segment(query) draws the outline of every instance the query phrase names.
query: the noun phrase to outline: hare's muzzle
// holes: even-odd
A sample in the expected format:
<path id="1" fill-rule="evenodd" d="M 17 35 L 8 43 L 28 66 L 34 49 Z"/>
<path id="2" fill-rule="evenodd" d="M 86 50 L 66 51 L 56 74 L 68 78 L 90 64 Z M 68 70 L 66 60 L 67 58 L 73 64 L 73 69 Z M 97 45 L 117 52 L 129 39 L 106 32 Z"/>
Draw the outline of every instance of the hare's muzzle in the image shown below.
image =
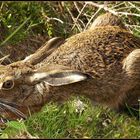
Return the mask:
<path id="1" fill-rule="evenodd" d="M 34 110 L 32 106 L 32 109 L 30 109 L 27 107 L 20 107 L 15 110 L 18 110 L 18 113 L 14 112 L 11 110 L 6 109 L 3 111 L 2 112 L 0 111 L 1 116 L 0 117 L 1 118 L 3 118 L 9 120 L 25 119 L 27 119 L 27 117 L 32 115 L 33 112 L 36 112 L 40 110 L 40 107 L 36 107 Z"/>

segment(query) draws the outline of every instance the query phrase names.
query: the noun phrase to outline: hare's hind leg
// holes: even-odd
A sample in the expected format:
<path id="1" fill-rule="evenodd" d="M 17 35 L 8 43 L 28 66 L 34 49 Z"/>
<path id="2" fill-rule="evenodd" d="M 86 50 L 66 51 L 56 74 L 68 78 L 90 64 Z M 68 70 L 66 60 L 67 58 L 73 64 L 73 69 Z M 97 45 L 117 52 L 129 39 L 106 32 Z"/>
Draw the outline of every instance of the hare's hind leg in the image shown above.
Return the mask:
<path id="1" fill-rule="evenodd" d="M 140 101 L 139 103 L 140 95 L 140 49 L 136 49 L 130 53 L 126 58 L 124 61 L 124 65 L 123 67 L 129 77 L 132 81 L 133 87 L 126 92 L 126 97 L 124 101 L 123 100 L 123 105 L 125 109 L 126 110 L 131 111 L 128 113 L 135 112 L 134 114 L 140 115 L 139 114 L 140 110 Z"/>

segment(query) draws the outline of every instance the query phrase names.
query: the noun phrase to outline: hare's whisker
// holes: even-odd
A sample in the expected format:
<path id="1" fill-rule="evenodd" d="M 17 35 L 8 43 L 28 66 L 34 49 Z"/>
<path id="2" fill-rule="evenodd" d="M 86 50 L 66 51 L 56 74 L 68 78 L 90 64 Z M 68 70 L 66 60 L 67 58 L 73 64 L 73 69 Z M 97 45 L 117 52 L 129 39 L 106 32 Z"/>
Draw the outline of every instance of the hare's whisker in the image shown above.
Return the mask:
<path id="1" fill-rule="evenodd" d="M 4 118 L 4 116 L 0 115 L 0 122 L 4 123 L 8 121 L 9 119 Z M 0 106 L 0 111 L 3 112 L 5 112 L 5 115 L 7 113 L 6 109 L 1 107 Z"/>
<path id="2" fill-rule="evenodd" d="M 3 112 L 7 113 L 5 109 L 5 108 L 0 107 L 0 111 Z M 0 117 L 1 117 L 1 116 L 0 115 Z"/>
<path id="3" fill-rule="evenodd" d="M 0 111 L 3 111 L 5 109 L 1 107 L 0 106 Z"/>
<path id="4" fill-rule="evenodd" d="M 20 106 L 15 103 L 10 102 L 6 100 L 4 100 L 4 101 L 0 99 L 0 103 L 6 104 L 10 106 L 16 108 L 14 107 L 18 107 Z"/>
<path id="5" fill-rule="evenodd" d="M 15 108 L 9 105 L 2 103 L 0 103 L 0 105 L 4 107 L 17 115 L 19 115 L 21 117 L 26 119 L 27 118 L 25 114 L 22 113 L 22 112 Z"/>

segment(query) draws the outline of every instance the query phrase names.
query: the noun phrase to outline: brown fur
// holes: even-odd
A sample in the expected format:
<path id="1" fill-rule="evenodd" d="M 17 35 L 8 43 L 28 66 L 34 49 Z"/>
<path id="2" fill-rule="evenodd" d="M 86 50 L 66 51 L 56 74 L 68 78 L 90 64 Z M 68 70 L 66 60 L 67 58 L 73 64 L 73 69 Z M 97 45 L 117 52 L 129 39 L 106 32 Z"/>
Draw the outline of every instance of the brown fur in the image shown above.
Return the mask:
<path id="1" fill-rule="evenodd" d="M 117 17 L 119 16 L 114 15 L 111 13 L 108 13 L 98 16 L 92 24 L 90 28 L 92 29 L 96 27 L 105 26 L 110 26 L 108 25 L 113 26 L 118 26 L 124 29 L 127 29 L 126 26 L 125 26 L 120 18 Z"/>

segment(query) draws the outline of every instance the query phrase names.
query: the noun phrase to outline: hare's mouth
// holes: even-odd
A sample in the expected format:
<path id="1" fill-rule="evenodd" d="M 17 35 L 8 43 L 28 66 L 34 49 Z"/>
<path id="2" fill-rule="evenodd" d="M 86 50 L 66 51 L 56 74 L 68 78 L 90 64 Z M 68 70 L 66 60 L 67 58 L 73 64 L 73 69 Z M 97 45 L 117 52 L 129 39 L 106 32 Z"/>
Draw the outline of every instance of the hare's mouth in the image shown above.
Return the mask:
<path id="1" fill-rule="evenodd" d="M 22 119 L 20 118 L 25 119 L 27 119 L 27 116 L 31 115 L 32 112 L 38 112 L 40 110 L 41 106 L 37 105 L 31 106 L 30 107 L 22 106 L 17 105 L 17 104 L 6 101 L 0 100 L 0 119 L 11 119 L 11 120 L 19 118 Z"/>
<path id="2" fill-rule="evenodd" d="M 12 114 L 18 117 L 19 118 L 21 118 L 26 119 L 27 117 L 24 113 L 19 110 L 21 110 L 19 106 L 14 103 L 13 103 L 6 101 L 1 101 L 0 99 L 0 112 L 1 114 L 0 119 L 1 117 L 1 116 L 3 117 L 8 116 L 10 116 Z M 3 116 L 1 115 L 3 115 L 5 116 Z"/>

